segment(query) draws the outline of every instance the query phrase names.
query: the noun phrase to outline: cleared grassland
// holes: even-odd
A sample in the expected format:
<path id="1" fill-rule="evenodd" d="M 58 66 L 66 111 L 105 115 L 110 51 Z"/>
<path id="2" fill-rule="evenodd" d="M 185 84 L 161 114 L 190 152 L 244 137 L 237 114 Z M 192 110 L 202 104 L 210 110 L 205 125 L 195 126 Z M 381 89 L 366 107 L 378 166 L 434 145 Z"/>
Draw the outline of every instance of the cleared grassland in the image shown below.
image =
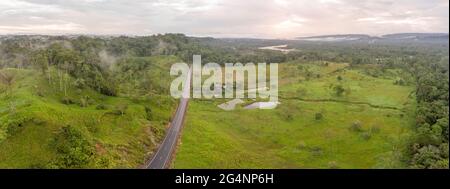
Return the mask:
<path id="1" fill-rule="evenodd" d="M 398 70 L 384 70 L 382 76 L 374 77 L 363 68 L 350 68 L 348 64 L 320 63 L 303 64 L 292 62 L 280 65 L 280 104 L 275 110 L 244 110 L 239 108 L 233 111 L 224 111 L 216 107 L 221 102 L 207 101 L 191 101 L 187 116 L 186 123 L 173 167 L 178 168 L 392 168 L 405 167 L 401 157 L 405 148 L 404 144 L 410 134 L 410 128 L 414 121 L 414 98 L 411 94 L 415 86 L 393 84 L 400 77 L 409 77 Z M 341 85 L 345 90 L 344 94 L 339 96 L 335 94 L 334 86 Z M 360 126 L 358 130 L 351 129 L 356 122 Z M 319 119 L 315 118 L 319 112 L 323 117 Z"/>

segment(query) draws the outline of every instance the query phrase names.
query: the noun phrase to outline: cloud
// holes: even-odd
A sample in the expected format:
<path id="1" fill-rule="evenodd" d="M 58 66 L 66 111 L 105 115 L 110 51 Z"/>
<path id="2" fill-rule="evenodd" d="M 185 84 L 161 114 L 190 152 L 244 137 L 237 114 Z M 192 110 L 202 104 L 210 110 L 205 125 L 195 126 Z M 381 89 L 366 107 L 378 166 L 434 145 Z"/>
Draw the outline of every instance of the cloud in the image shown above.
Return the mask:
<path id="1" fill-rule="evenodd" d="M 21 33 L 48 33 L 46 32 L 55 33 L 62 33 L 76 31 L 82 31 L 86 29 L 82 26 L 78 24 L 72 23 L 64 23 L 62 24 L 56 24 L 36 25 L 31 25 L 11 26 L 0 26 L 0 32 L 3 31 L 15 31 Z"/>
<path id="2" fill-rule="evenodd" d="M 160 33 L 182 33 L 198 36 L 233 37 L 287 38 L 308 35 L 355 33 L 380 34 L 402 32 L 448 32 L 448 25 L 449 17 L 447 0 L 381 0 L 377 1 L 365 0 L 321 0 L 317 1 L 295 0 L 153 0 L 34 0 L 1 0 L 0 5 L 0 34 L 19 33 L 64 34 L 70 33 L 77 34 L 123 34 L 146 35 Z"/>

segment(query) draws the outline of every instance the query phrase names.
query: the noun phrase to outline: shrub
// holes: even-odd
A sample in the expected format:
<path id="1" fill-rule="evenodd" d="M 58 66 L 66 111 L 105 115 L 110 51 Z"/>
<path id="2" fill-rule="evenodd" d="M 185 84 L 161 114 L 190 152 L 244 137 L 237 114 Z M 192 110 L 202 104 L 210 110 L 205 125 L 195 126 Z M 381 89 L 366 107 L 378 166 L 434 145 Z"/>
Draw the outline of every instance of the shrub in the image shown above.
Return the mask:
<path id="1" fill-rule="evenodd" d="M 8 96 L 10 94 L 12 89 L 12 85 L 14 84 L 15 80 L 15 75 L 8 73 L 4 73 L 0 72 L 0 82 L 4 84 L 6 86 L 6 90 L 5 90 Z"/>
<path id="2" fill-rule="evenodd" d="M 82 107 L 86 107 L 90 105 L 90 104 L 94 104 L 95 102 L 93 99 L 86 95 L 87 96 L 85 96 L 81 98 L 80 97 L 79 105 Z"/>
<path id="3" fill-rule="evenodd" d="M 120 115 L 124 116 L 123 115 L 127 112 L 126 111 L 128 108 L 128 104 L 124 103 L 119 103 L 121 104 L 117 104 L 115 107 L 115 111 L 114 109 L 113 114 Z"/>
<path id="4" fill-rule="evenodd" d="M 316 113 L 315 116 L 315 120 L 321 120 L 323 118 L 323 114 L 319 112 L 320 113 Z"/>
<path id="5" fill-rule="evenodd" d="M 335 92 L 336 96 L 342 96 L 344 94 L 345 90 L 343 86 L 339 85 L 338 85 L 333 88 Z"/>
<path id="6" fill-rule="evenodd" d="M 331 169 L 337 169 L 340 167 L 338 166 L 336 161 L 331 161 L 329 162 L 328 163 L 328 167 Z"/>
<path id="7" fill-rule="evenodd" d="M 75 103 L 73 102 L 75 101 L 71 98 L 67 96 L 64 96 L 61 100 L 62 103 L 67 105 Z"/>
<path id="8" fill-rule="evenodd" d="M 107 106 L 106 105 L 101 103 L 102 104 L 98 104 L 96 107 L 97 110 L 106 110 L 107 108 Z"/>
<path id="9" fill-rule="evenodd" d="M 361 135 L 361 137 L 365 140 L 369 140 L 372 136 L 371 132 L 363 132 Z"/>
<path id="10" fill-rule="evenodd" d="M 90 98 L 88 98 L 87 101 L 89 105 L 97 103 L 96 102 L 94 99 Z"/>
<path id="11" fill-rule="evenodd" d="M 105 83 L 101 86 L 100 87 L 100 93 L 107 96 L 117 96 L 117 90 L 115 86 L 111 83 Z"/>
<path id="12" fill-rule="evenodd" d="M 285 117 L 286 120 L 288 121 L 292 121 L 293 120 L 293 116 L 292 113 L 288 112 Z"/>
<path id="13" fill-rule="evenodd" d="M 147 120 L 151 120 L 153 117 L 151 108 L 149 106 L 145 106 L 145 115 Z"/>
<path id="14" fill-rule="evenodd" d="M 395 85 L 399 85 L 402 86 L 406 85 L 406 82 L 402 79 L 397 79 L 394 83 Z"/>
<path id="15" fill-rule="evenodd" d="M 32 118 L 19 114 L 14 114 L 10 116 L 9 117 L 2 125 L 0 125 L 7 129 L 6 130 L 7 136 L 11 136 L 15 134 L 23 127 L 25 123 L 32 120 Z"/>
<path id="16" fill-rule="evenodd" d="M 59 168 L 82 168 L 87 166 L 93 158 L 95 154 L 95 150 L 92 144 L 82 132 L 76 128 L 70 125 L 68 125 L 61 128 L 52 140 L 51 145 L 56 149 L 57 157 L 55 162 L 55 166 Z"/>

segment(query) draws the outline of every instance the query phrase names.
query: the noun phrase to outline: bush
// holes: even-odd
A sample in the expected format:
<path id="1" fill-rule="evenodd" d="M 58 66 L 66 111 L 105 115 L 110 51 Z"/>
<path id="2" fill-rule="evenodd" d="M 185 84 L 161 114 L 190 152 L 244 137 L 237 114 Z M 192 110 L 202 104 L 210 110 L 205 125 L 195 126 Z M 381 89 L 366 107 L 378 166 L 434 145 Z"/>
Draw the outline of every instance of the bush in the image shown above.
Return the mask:
<path id="1" fill-rule="evenodd" d="M 126 111 L 128 108 L 128 104 L 124 103 L 119 103 L 121 104 L 117 104 L 115 107 L 115 111 L 114 109 L 113 114 L 120 115 L 124 116 L 123 115 L 127 112 Z"/>
<path id="2" fill-rule="evenodd" d="M 145 112 L 146 114 L 145 115 L 147 120 L 151 120 L 153 117 L 151 108 L 149 106 L 145 106 Z"/>
<path id="3" fill-rule="evenodd" d="M 288 121 L 292 121 L 293 119 L 293 115 L 289 112 L 288 112 L 285 117 L 286 120 Z"/>
<path id="4" fill-rule="evenodd" d="M 7 136 L 12 136 L 18 132 L 24 125 L 26 123 L 32 120 L 32 118 L 19 114 L 14 114 L 10 116 L 7 119 L 0 127 L 2 126 L 5 128 Z"/>
<path id="5" fill-rule="evenodd" d="M 12 85 L 14 84 L 15 80 L 15 75 L 8 73 L 4 73 L 0 72 L 0 83 L 2 83 L 6 86 L 6 90 L 5 90 L 8 96 L 10 94 L 12 89 Z"/>
<path id="6" fill-rule="evenodd" d="M 81 98 L 79 102 L 79 105 L 82 107 L 86 107 L 90 105 L 90 104 L 94 104 L 95 102 L 93 99 L 88 96 L 85 96 Z"/>
<path id="7" fill-rule="evenodd" d="M 356 132 L 361 132 L 363 131 L 361 122 L 359 121 L 354 121 L 350 127 L 350 130 Z"/>
<path id="8" fill-rule="evenodd" d="M 98 104 L 96 107 L 97 110 L 106 110 L 107 108 L 107 106 L 106 105 L 101 103 L 102 104 Z"/>
<path id="9" fill-rule="evenodd" d="M 369 140 L 372 136 L 373 135 L 369 132 L 363 132 L 361 135 L 362 139 L 367 140 Z"/>
<path id="10" fill-rule="evenodd" d="M 79 102 L 80 107 L 87 107 L 88 106 L 88 102 L 85 98 L 81 98 Z"/>
<path id="11" fill-rule="evenodd" d="M 402 86 L 406 85 L 406 82 L 402 79 L 397 79 L 394 83 L 395 85 L 399 85 Z"/>
<path id="12" fill-rule="evenodd" d="M 320 113 L 316 113 L 315 116 L 315 120 L 321 120 L 323 118 L 323 114 L 319 112 Z"/>
<path id="13" fill-rule="evenodd" d="M 71 98 L 67 96 L 66 96 L 62 98 L 61 101 L 62 103 L 67 105 L 72 104 L 74 104 L 74 100 Z"/>
<path id="14" fill-rule="evenodd" d="M 331 161 L 329 162 L 328 163 L 328 167 L 331 169 L 337 169 L 340 167 L 338 166 L 336 161 Z"/>
<path id="15" fill-rule="evenodd" d="M 111 83 L 105 83 L 101 86 L 100 87 L 100 93 L 107 96 L 117 96 L 117 90 L 115 86 Z"/>
<path id="16" fill-rule="evenodd" d="M 90 162 L 93 158 L 95 154 L 95 150 L 92 144 L 82 132 L 76 128 L 70 125 L 62 127 L 52 140 L 51 145 L 56 149 L 57 157 L 55 162 L 55 166 L 59 168 L 80 168 L 87 167 Z"/>
<path id="17" fill-rule="evenodd" d="M 339 85 L 338 85 L 333 88 L 335 92 L 335 95 L 338 96 L 342 96 L 344 94 L 345 90 L 343 86 Z"/>

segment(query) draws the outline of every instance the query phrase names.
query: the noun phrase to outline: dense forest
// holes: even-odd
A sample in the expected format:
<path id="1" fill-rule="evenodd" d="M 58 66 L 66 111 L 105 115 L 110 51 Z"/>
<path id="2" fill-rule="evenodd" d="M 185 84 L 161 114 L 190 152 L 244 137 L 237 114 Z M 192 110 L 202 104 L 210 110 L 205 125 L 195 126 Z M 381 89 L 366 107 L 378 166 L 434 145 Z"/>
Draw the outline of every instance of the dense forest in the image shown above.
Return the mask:
<path id="1" fill-rule="evenodd" d="M 37 73 L 55 88 L 59 102 L 64 105 L 79 104 L 82 108 L 93 104 L 98 109 L 107 109 L 104 104 L 90 101 L 109 97 L 124 98 L 140 102 L 144 97 L 157 98 L 155 107 L 139 107 L 139 112 L 150 121 L 163 120 L 167 121 L 167 117 L 159 118 L 154 109 L 160 106 L 174 106 L 176 101 L 168 97 L 171 78 L 168 71 L 170 64 L 179 61 L 191 62 L 193 54 L 201 54 L 203 62 L 229 63 L 240 62 L 255 62 L 281 63 L 294 60 L 301 62 L 326 62 L 349 63 L 351 67 L 362 67 L 366 65 L 379 65 L 365 71 L 374 77 L 381 77 L 386 70 L 394 68 L 403 70 L 413 75 L 413 79 L 399 79 L 397 85 L 413 84 L 416 88 L 414 94 L 417 100 L 415 134 L 408 142 L 408 162 L 410 168 L 448 168 L 449 148 L 449 56 L 448 40 L 439 42 L 403 42 L 382 41 L 377 43 L 359 42 L 308 42 L 296 40 L 223 39 L 188 37 L 182 34 L 166 34 L 142 37 L 72 36 L 1 36 L 0 44 L 0 144 L 20 130 L 21 125 L 28 121 L 27 114 L 12 116 L 19 108 L 27 108 L 9 104 L 17 90 L 16 81 L 20 80 L 19 75 L 9 69 L 20 70 L 32 70 Z M 115 167 L 103 158 L 97 158 L 98 148 L 85 132 L 74 127 L 61 123 L 59 128 L 49 143 L 51 148 L 58 152 L 57 163 L 35 166 L 60 168 L 81 167 L 90 167 L 93 161 L 98 167 Z M 300 49 L 286 53 L 275 51 L 258 49 L 257 47 L 274 45 L 287 44 L 289 48 Z M 99 94 L 99 98 L 93 96 L 72 95 L 71 90 L 91 90 Z M 110 111 L 118 115 L 126 113 L 128 104 L 116 106 Z M 47 92 L 37 88 L 35 95 L 45 96 Z M 160 141 L 163 131 L 161 126 L 157 131 Z M 39 120 L 33 120 L 38 124 Z"/>

